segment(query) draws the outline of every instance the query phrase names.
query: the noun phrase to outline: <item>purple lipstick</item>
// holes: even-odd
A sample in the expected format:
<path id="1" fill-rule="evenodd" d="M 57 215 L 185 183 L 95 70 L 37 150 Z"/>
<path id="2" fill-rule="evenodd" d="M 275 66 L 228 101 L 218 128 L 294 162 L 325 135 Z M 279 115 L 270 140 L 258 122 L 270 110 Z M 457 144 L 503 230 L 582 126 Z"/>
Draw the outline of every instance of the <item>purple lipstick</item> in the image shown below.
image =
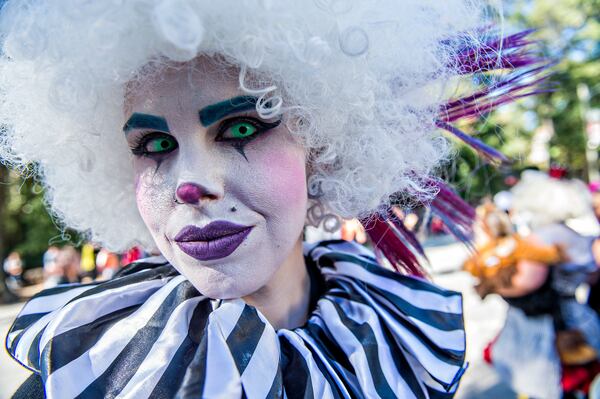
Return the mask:
<path id="1" fill-rule="evenodd" d="M 174 240 L 182 251 L 193 258 L 203 261 L 223 258 L 233 253 L 249 234 L 254 226 L 244 226 L 225 221 L 214 221 L 202 228 L 190 225 L 183 228 L 177 235 Z"/>

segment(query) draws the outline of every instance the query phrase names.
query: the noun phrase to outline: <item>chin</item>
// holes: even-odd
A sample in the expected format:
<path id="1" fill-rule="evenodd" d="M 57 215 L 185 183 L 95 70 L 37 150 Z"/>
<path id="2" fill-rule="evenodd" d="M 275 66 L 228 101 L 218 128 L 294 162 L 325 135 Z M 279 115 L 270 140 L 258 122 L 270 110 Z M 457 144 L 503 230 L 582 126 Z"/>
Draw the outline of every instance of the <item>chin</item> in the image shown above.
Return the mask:
<path id="1" fill-rule="evenodd" d="M 255 264 L 248 261 L 252 257 L 245 253 L 235 253 L 225 258 L 203 262 L 190 257 L 173 245 L 165 245 L 162 254 L 180 274 L 186 277 L 201 294 L 212 299 L 234 299 L 246 297 L 258 291 L 266 285 L 276 270 L 272 265 L 265 265 L 261 268 L 257 268 Z M 236 252 L 247 246 L 243 246 Z"/>
<path id="2" fill-rule="evenodd" d="M 256 281 L 249 281 L 248 277 L 234 273 L 230 275 L 221 271 L 205 266 L 195 266 L 202 270 L 196 270 L 192 273 L 187 273 L 181 271 L 201 294 L 213 299 L 235 299 L 247 296 L 259 290 L 264 283 Z"/>

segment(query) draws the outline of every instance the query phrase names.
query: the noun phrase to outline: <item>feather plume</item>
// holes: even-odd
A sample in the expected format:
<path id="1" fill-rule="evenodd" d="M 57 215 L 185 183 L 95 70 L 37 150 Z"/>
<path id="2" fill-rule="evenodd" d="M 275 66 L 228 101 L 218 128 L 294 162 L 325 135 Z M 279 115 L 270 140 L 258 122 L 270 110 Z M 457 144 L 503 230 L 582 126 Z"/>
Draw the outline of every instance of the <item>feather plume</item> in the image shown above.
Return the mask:
<path id="1" fill-rule="evenodd" d="M 449 132 L 479 153 L 487 161 L 501 164 L 510 162 L 508 158 L 498 151 L 462 131 L 452 124 L 460 120 L 466 120 L 478 118 L 503 104 L 513 102 L 522 98 L 553 90 L 550 86 L 543 87 L 550 75 L 546 73 L 551 63 L 545 63 L 529 49 L 536 42 L 528 38 L 534 29 L 521 32 L 501 38 L 493 37 L 487 41 L 476 46 L 459 47 L 455 58 L 456 70 L 459 75 L 476 74 L 485 74 L 493 82 L 471 94 L 449 101 L 442 106 L 436 126 Z M 505 71 L 506 69 L 513 72 L 498 77 L 490 76 L 494 72 Z"/>
<path id="2" fill-rule="evenodd" d="M 465 133 L 459 129 L 443 121 L 436 121 L 436 126 L 449 132 L 480 154 L 484 158 L 492 163 L 506 164 L 511 162 L 506 156 L 499 151 L 487 145 L 480 140 Z"/>
<path id="3" fill-rule="evenodd" d="M 535 41 L 528 38 L 534 30 L 527 30 L 504 37 L 492 36 L 487 41 L 474 45 L 463 45 L 472 42 L 468 37 L 461 37 L 442 43 L 455 51 L 454 63 L 456 73 L 460 76 L 469 75 L 483 76 L 488 83 L 471 94 L 455 99 L 450 100 L 441 107 L 436 126 L 450 133 L 478 152 L 487 161 L 500 164 L 511 162 L 502 153 L 487 145 L 480 140 L 467 134 L 453 125 L 457 121 L 475 119 L 502 105 L 530 96 L 553 90 L 547 82 L 550 75 L 547 71 L 552 64 L 544 61 L 532 51 L 531 46 Z M 423 249 L 414 235 L 404 225 L 403 221 L 389 210 L 389 215 L 375 214 L 368 218 L 361 220 L 377 251 L 383 254 L 398 271 L 403 270 L 413 275 L 424 276 L 424 272 L 419 263 L 418 256 L 426 259 Z M 433 213 L 440 218 L 449 231 L 472 250 L 473 224 L 475 217 L 475 210 L 442 181 L 426 178 L 427 185 L 438 193 L 428 205 Z"/>
<path id="4" fill-rule="evenodd" d="M 372 217 L 360 220 L 370 238 L 377 249 L 382 252 L 387 259 L 397 271 L 404 271 L 410 275 L 423 277 L 425 273 L 418 260 L 415 254 L 415 250 L 407 239 L 400 234 L 398 229 L 394 225 L 390 223 L 390 218 L 381 214 L 377 214 Z"/>

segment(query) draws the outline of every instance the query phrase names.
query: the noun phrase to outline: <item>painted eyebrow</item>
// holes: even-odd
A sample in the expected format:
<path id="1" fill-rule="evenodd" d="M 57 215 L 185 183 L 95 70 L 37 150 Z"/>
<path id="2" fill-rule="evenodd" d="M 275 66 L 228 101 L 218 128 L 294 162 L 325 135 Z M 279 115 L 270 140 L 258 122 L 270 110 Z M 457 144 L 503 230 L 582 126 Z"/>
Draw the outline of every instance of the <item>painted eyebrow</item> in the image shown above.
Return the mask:
<path id="1" fill-rule="evenodd" d="M 130 130 L 139 128 L 152 129 L 165 132 L 170 132 L 166 119 L 163 117 L 149 114 L 139 113 L 133 113 L 123 126 L 123 131 L 127 134 Z"/>
<path id="2" fill-rule="evenodd" d="M 205 127 L 207 127 L 221 119 L 233 113 L 241 112 L 249 110 L 253 110 L 256 108 L 257 98 L 252 96 L 238 96 L 227 100 L 206 106 L 199 111 L 199 115 L 200 123 Z"/>

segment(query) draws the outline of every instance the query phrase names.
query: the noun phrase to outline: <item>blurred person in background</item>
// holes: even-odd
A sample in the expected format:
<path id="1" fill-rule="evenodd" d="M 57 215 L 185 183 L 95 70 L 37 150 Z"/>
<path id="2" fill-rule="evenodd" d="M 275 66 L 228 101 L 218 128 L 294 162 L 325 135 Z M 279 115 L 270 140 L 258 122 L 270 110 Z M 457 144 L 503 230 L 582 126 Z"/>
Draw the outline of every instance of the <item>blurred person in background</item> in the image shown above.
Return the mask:
<path id="1" fill-rule="evenodd" d="M 80 263 L 81 259 L 79 253 L 74 247 L 70 246 L 66 246 L 61 248 L 57 256 L 56 261 L 57 266 L 62 273 L 61 283 L 74 283 L 79 281 L 80 271 Z"/>
<path id="2" fill-rule="evenodd" d="M 600 181 L 593 181 L 588 184 L 588 188 L 592 196 L 592 205 L 594 209 L 594 213 L 597 219 L 600 221 Z"/>
<path id="3" fill-rule="evenodd" d="M 510 381 L 517 392 L 533 397 L 548 398 L 560 398 L 562 393 L 585 389 L 598 370 L 597 355 L 600 350 L 600 320 L 590 307 L 576 300 L 575 291 L 597 269 L 592 252 L 592 244 L 600 229 L 593 215 L 591 197 L 582 182 L 565 178 L 565 172 L 553 170 L 551 176 L 535 171 L 524 172 L 521 180 L 512 190 L 513 196 L 511 214 L 526 222 L 530 234 L 525 240 L 536 245 L 555 246 L 554 254 L 545 249 L 547 258 L 531 256 L 516 260 L 516 272 L 510 275 L 509 285 L 500 285 L 493 289 L 510 304 L 505 325 L 499 335 L 486 351 L 487 357 L 506 379 Z"/>
<path id="4" fill-rule="evenodd" d="M 105 280 L 111 279 L 114 275 L 119 269 L 120 265 L 119 258 L 116 254 L 103 247 L 101 248 L 96 257 L 96 264 L 98 272 L 100 279 Z"/>
<path id="5" fill-rule="evenodd" d="M 81 274 L 80 278 L 82 283 L 90 282 L 96 279 L 97 275 L 95 254 L 94 251 L 94 247 L 91 243 L 87 243 L 82 246 L 81 251 L 81 265 L 80 263 Z"/>
<path id="6" fill-rule="evenodd" d="M 140 247 L 134 246 L 125 252 L 122 257 L 120 262 L 121 266 L 125 266 L 138 260 L 144 257 L 144 253 Z"/>
<path id="7" fill-rule="evenodd" d="M 51 245 L 45 252 L 43 256 L 43 264 L 44 284 L 44 288 L 50 288 L 55 286 L 59 284 L 63 281 L 63 272 L 58 266 L 56 260 L 60 250 L 57 246 Z"/>
<path id="8" fill-rule="evenodd" d="M 512 205 L 512 200 L 513 196 L 511 192 L 507 190 L 504 190 L 497 193 L 493 196 L 493 203 L 495 207 L 507 213 L 509 212 Z"/>
<path id="9" fill-rule="evenodd" d="M 3 268 L 5 273 L 7 277 L 6 282 L 10 290 L 14 291 L 19 288 L 23 285 L 23 263 L 19 253 L 13 250 L 3 262 Z"/>
<path id="10" fill-rule="evenodd" d="M 357 219 L 350 219 L 342 222 L 341 233 L 341 239 L 348 241 L 355 241 L 361 244 L 365 244 L 367 241 L 367 234 L 361 222 Z"/>

